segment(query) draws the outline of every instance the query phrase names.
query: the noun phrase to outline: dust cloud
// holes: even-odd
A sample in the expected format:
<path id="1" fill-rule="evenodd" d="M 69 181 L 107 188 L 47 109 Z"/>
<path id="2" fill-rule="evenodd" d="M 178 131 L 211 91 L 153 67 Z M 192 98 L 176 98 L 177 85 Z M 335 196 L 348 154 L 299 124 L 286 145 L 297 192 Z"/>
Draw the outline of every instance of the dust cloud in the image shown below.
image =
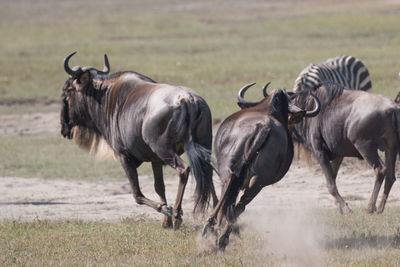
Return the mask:
<path id="1" fill-rule="evenodd" d="M 267 210 L 263 212 L 249 212 L 241 221 L 242 225 L 248 230 L 255 231 L 261 236 L 264 245 L 261 249 L 277 258 L 281 259 L 282 266 L 301 267 L 321 266 L 323 263 L 325 229 L 324 225 L 313 212 L 314 209 L 302 207 L 296 207 L 280 209 Z"/>

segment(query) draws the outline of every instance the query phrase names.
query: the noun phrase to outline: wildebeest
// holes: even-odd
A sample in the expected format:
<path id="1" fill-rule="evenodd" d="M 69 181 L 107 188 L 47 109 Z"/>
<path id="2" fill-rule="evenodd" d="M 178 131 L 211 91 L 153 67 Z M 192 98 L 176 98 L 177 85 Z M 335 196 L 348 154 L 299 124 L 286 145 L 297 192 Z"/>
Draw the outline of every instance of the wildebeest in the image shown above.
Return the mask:
<path id="1" fill-rule="evenodd" d="M 178 228 L 182 221 L 182 200 L 190 169 L 180 156 L 183 152 L 187 153 L 196 182 L 196 195 L 194 213 L 204 213 L 211 195 L 217 202 L 212 179 L 212 168 L 210 161 L 212 138 L 212 123 L 210 110 L 205 100 L 190 88 L 157 83 L 153 80 L 141 74 L 130 71 L 126 71 L 108 75 L 109 67 L 107 56 L 105 54 L 105 67 L 102 72 L 92 67 L 81 67 L 77 66 L 71 69 L 68 62 L 75 52 L 64 58 L 64 69 L 71 77 L 65 82 L 62 91 L 61 128 L 62 135 L 70 139 L 74 138 L 77 143 L 84 147 L 94 149 L 100 144 L 99 140 L 104 139 L 119 159 L 128 177 L 137 203 L 149 206 L 165 215 L 163 226 Z M 140 190 L 137 169 L 144 162 L 151 162 L 154 176 L 154 187 L 161 201 L 157 202 L 146 198 Z M 165 164 L 170 166 L 178 172 L 180 180 L 175 203 L 173 207 L 167 206 L 162 168 Z"/>
<path id="2" fill-rule="evenodd" d="M 220 228 L 222 220 L 226 218 L 227 224 L 218 239 L 219 249 L 224 250 L 229 240 L 229 236 L 233 225 L 240 214 L 245 210 L 245 206 L 259 193 L 262 188 L 277 182 L 285 175 L 292 161 L 293 155 L 293 144 L 288 129 L 288 124 L 297 122 L 304 117 L 315 116 L 319 110 L 318 100 L 314 97 L 316 103 L 315 108 L 311 111 L 302 110 L 291 104 L 288 94 L 282 90 L 275 90 L 270 94 L 266 94 L 266 85 L 263 90 L 265 98 L 258 102 L 249 102 L 244 100 L 244 92 L 255 83 L 242 87 L 238 92 L 239 106 L 243 109 L 231 115 L 223 121 L 218 130 L 215 138 L 214 149 L 217 160 L 217 167 L 220 177 L 222 186 L 220 200 L 210 216 L 203 230 L 203 236 L 209 231 L 214 231 L 214 225 Z M 245 190 L 238 203 L 236 201 L 240 190 Z"/>
<path id="3" fill-rule="evenodd" d="M 341 85 L 325 83 L 315 88 L 311 89 L 321 102 L 321 111 L 316 117 L 305 119 L 293 126 L 292 132 L 293 140 L 312 152 L 322 169 L 325 176 L 329 193 L 333 196 L 341 214 L 352 212 L 337 190 L 336 181 L 338 171 L 344 157 L 355 157 L 366 160 L 373 169 L 376 175 L 375 185 L 367 209 L 369 213 L 377 212 L 382 214 L 390 191 L 395 179 L 395 165 L 396 157 L 400 147 L 399 141 L 400 109 L 393 101 L 383 96 L 358 90 L 345 90 Z M 385 180 L 384 192 L 379 207 L 375 207 L 382 181 Z M 308 100 L 300 97 L 295 99 L 294 103 L 301 108 L 307 108 Z M 385 151 L 385 164 L 380 157 L 377 150 Z"/>

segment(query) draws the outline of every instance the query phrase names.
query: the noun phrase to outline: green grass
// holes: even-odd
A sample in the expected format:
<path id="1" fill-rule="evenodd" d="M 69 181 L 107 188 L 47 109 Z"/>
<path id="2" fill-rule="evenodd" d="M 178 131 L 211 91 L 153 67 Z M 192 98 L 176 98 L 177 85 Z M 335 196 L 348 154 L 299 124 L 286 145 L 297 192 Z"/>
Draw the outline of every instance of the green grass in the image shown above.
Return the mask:
<path id="1" fill-rule="evenodd" d="M 205 254 L 198 250 L 196 242 L 198 231 L 193 225 L 183 226 L 179 231 L 163 230 L 158 223 L 145 223 L 128 219 L 120 223 L 109 223 L 74 221 L 36 221 L 31 223 L 15 222 L 3 222 L 0 226 L 0 234 L 2 242 L 0 246 L 1 250 L 0 261 L 1 265 L 36 265 L 47 266 L 51 265 L 74 266 L 100 265 L 105 266 L 115 265 L 120 266 L 128 265 L 135 266 L 194 266 L 237 265 L 241 263 L 254 263 L 254 256 L 261 256 L 259 252 L 248 252 L 244 255 L 237 255 L 238 251 L 242 248 L 240 243 L 234 250 L 235 252 L 227 253 L 227 255 Z"/>
<path id="2" fill-rule="evenodd" d="M 28 177 L 45 178 L 59 178 L 77 180 L 83 179 L 88 180 L 127 179 L 125 174 L 118 160 L 96 160 L 85 151 L 80 149 L 71 141 L 65 139 L 60 136 L 52 138 L 7 136 L 0 138 L 0 153 L 1 157 L 0 166 L 2 176 Z M 139 175 L 148 174 L 152 174 L 150 163 L 144 163 L 139 169 Z M 171 167 L 165 167 L 164 171 L 167 176 L 172 175 L 176 175 L 176 173 Z"/>
<path id="3" fill-rule="evenodd" d="M 261 86 L 268 81 L 272 81 L 272 88 L 291 88 L 299 72 L 311 62 L 320 62 L 329 57 L 346 54 L 357 56 L 366 64 L 372 77 L 374 91 L 392 98 L 397 94 L 399 86 L 397 74 L 400 70 L 400 37 L 398 33 L 400 6 L 394 3 L 375 1 L 362 1 L 286 2 L 279 4 L 272 2 L 245 4 L 241 1 L 232 1 L 228 4 L 215 5 L 214 1 L 147 1 L 96 1 L 56 1 L 38 0 L 33 4 L 27 0 L 16 1 L 7 0 L 0 3 L 0 114 L 57 111 L 61 88 L 67 77 L 62 65 L 63 58 L 72 51 L 80 51 L 71 60 L 71 65 L 90 65 L 101 68 L 103 64 L 103 54 L 108 53 L 112 72 L 134 70 L 166 83 L 186 85 L 198 91 L 209 104 L 214 118 L 221 120 L 238 109 L 236 105 L 236 92 L 243 84 L 256 81 L 258 87 L 246 94 L 249 100 L 261 99 Z M 0 159 L 5 175 L 49 177 L 77 177 L 122 176 L 119 167 L 106 163 L 99 173 L 94 170 L 102 164 L 93 163 L 72 148 L 73 144 L 50 138 L 36 142 L 36 138 L 23 137 L 0 137 L 2 148 Z M 41 153 L 50 148 L 54 149 L 46 154 Z M 145 166 L 145 173 L 151 173 L 149 168 Z M 35 156 L 40 159 L 35 167 Z M 76 152 L 79 160 L 72 158 Z"/>
<path id="4" fill-rule="evenodd" d="M 52 266 L 56 265 L 67 266 L 86 266 L 90 265 L 113 266 L 231 266 L 279 266 L 291 264 L 290 247 L 282 248 L 283 254 L 275 253 L 275 247 L 280 245 L 279 241 L 248 228 L 242 230 L 241 237 L 233 236 L 225 254 L 217 253 L 211 248 L 202 249 L 199 240 L 201 225 L 187 222 L 177 231 L 162 229 L 159 222 L 145 222 L 128 218 L 118 223 L 73 221 L 38 221 L 31 222 L 1 221 L 0 226 L 0 265 L 5 266 Z M 313 213 L 318 224 L 316 228 L 323 232 L 323 239 L 317 242 L 315 258 L 310 260 L 317 266 L 397 266 L 400 255 L 400 245 L 399 220 L 400 208 L 388 208 L 383 215 L 367 215 L 360 209 L 356 209 L 354 214 L 347 216 L 337 216 L 337 210 L 318 210 Z M 292 225 L 300 231 L 313 226 L 303 225 Z M 303 240 L 294 240 L 307 247 L 308 236 Z"/>
<path id="5" fill-rule="evenodd" d="M 371 215 L 364 212 L 362 208 L 356 209 L 354 214 L 347 216 L 337 216 L 334 210 L 323 211 L 327 219 L 325 222 L 330 232 L 327 235 L 325 249 L 328 256 L 326 262 L 328 266 L 398 266 L 400 255 L 400 224 L 398 220 L 399 212 L 399 207 L 392 208 L 388 207 L 382 215 L 375 214 Z"/>
<path id="6" fill-rule="evenodd" d="M 252 8 L 234 7 L 239 5 L 239 1 L 217 7 L 210 1 L 199 2 L 188 10 L 181 8 L 186 2 L 144 1 L 114 2 L 103 0 L 94 5 L 89 1 L 55 1 L 36 1 L 34 6 L 28 1 L 1 1 L 0 6 L 0 31 L 2 38 L 0 45 L 0 101 L 39 99 L 43 101 L 58 100 L 62 85 L 67 76 L 62 67 L 62 59 L 72 51 L 80 51 L 71 61 L 72 65 L 92 65 L 100 68 L 103 63 L 103 54 L 108 53 L 112 71 L 135 70 L 162 82 L 186 85 L 198 91 L 208 102 L 215 117 L 222 118 L 236 110 L 235 98 L 237 90 L 244 84 L 255 81 L 261 86 L 271 79 L 273 88 L 282 87 L 291 88 L 299 72 L 311 62 L 317 62 L 342 54 L 348 54 L 360 57 L 370 70 L 373 82 L 373 90 L 393 98 L 397 92 L 398 84 L 397 76 L 400 66 L 398 25 L 400 21 L 398 5 L 374 1 L 326 2 L 314 5 L 309 3 L 284 5 L 273 8 L 263 5 Z M 262 94 L 257 90 L 251 90 L 248 97 L 259 99 Z"/>
<path id="7" fill-rule="evenodd" d="M 103 64 L 103 54 L 108 53 L 112 71 L 135 70 L 160 82 L 190 86 L 206 99 L 215 118 L 222 119 L 236 110 L 236 92 L 243 85 L 256 80 L 258 89 L 250 90 L 246 96 L 250 100 L 260 99 L 262 84 L 272 80 L 272 88 L 291 88 L 299 72 L 310 63 L 345 54 L 358 57 L 366 64 L 372 77 L 373 91 L 394 98 L 400 88 L 397 74 L 400 70 L 399 4 L 388 1 L 288 1 L 246 2 L 235 0 L 218 4 L 210 0 L 189 2 L 181 0 L 121 1 L 91 1 L 5 0 L 0 2 L 0 114 L 56 111 L 59 99 L 61 88 L 67 77 L 62 65 L 63 58 L 72 51 L 80 51 L 71 60 L 71 65 L 90 65 L 101 68 Z M 266 238 L 251 230 L 245 230 L 240 238 L 233 238 L 225 254 L 199 251 L 197 244 L 199 225 L 187 222 L 177 232 L 162 230 L 159 222 L 146 222 L 127 219 L 118 223 L 72 221 L 0 222 L 0 266 L 138 265 L 143 266 L 278 266 L 291 264 L 286 259 L 265 248 Z M 399 208 L 388 207 L 383 215 L 367 215 L 356 209 L 353 215 L 339 217 L 336 210 L 319 211 L 317 216 L 326 234 L 321 242 L 322 264 L 328 266 L 399 266 Z M 7 176 L 77 179 L 126 179 L 119 162 L 96 162 L 72 143 L 59 137 L 0 136 L 0 176 Z M 139 169 L 139 174 L 151 174 L 148 163 Z M 175 175 L 173 170 L 166 168 L 167 173 Z M 359 198 L 352 194 L 351 199 Z"/>

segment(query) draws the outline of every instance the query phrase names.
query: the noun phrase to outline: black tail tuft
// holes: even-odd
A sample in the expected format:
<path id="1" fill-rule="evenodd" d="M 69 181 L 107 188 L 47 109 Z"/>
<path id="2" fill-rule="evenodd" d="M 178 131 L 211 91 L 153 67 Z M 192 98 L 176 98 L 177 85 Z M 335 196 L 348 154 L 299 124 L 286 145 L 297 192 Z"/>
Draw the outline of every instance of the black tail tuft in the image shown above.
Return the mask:
<path id="1" fill-rule="evenodd" d="M 211 159 L 211 151 L 208 149 L 192 141 L 185 144 L 185 150 L 188 156 L 190 163 L 191 169 L 196 181 L 196 197 L 194 210 L 194 214 L 204 214 L 209 204 L 211 193 L 213 188 L 212 173 L 213 169 L 210 163 Z"/>

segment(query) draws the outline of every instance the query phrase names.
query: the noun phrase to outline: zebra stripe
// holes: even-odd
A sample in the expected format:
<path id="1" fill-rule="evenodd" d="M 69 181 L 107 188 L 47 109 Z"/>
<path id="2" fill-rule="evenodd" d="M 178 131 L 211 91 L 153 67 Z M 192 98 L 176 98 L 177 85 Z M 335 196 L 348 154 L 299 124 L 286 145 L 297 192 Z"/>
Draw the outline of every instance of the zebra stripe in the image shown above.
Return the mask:
<path id="1" fill-rule="evenodd" d="M 335 83 L 348 89 L 370 91 L 372 86 L 371 80 L 367 67 L 358 59 L 351 56 L 339 56 L 337 57 L 328 59 L 324 62 L 310 65 L 301 71 L 295 82 L 293 91 L 300 91 L 303 87 L 312 88 L 318 87 L 322 83 L 327 81 Z"/>

